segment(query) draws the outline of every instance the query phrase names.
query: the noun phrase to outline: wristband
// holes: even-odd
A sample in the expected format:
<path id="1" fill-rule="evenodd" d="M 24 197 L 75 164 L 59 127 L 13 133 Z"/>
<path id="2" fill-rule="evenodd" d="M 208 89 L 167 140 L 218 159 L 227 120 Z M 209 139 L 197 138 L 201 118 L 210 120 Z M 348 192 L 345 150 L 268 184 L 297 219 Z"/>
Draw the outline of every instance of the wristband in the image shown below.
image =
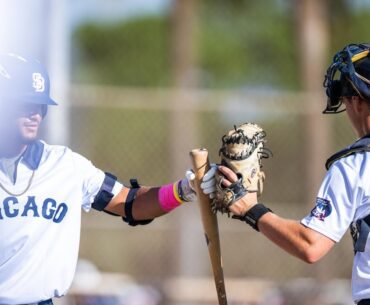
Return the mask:
<path id="1" fill-rule="evenodd" d="M 259 231 L 258 226 L 258 222 L 261 217 L 265 214 L 273 211 L 271 210 L 260 203 L 258 203 L 249 210 L 245 215 L 241 216 L 233 216 L 233 218 L 240 219 L 238 220 L 244 221 L 257 231 Z"/>
<path id="2" fill-rule="evenodd" d="M 174 182 L 176 183 L 161 186 L 158 192 L 158 200 L 161 207 L 164 211 L 168 212 L 174 209 L 179 206 L 183 202 L 180 198 L 180 197 L 178 193 L 178 182 Z"/>

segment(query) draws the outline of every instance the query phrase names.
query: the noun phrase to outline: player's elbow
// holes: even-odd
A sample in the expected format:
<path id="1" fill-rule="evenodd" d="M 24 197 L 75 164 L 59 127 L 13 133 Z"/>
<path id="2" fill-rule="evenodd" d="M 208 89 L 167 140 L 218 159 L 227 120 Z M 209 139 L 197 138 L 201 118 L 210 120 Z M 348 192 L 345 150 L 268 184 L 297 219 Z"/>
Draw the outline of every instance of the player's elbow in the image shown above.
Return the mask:
<path id="1" fill-rule="evenodd" d="M 304 237 L 299 245 L 299 256 L 305 263 L 313 264 L 319 261 L 328 253 L 335 243 L 334 241 L 327 237 L 317 232 L 310 229 L 306 229 L 309 231 L 306 231 Z"/>
<path id="2" fill-rule="evenodd" d="M 317 263 L 320 259 L 320 258 L 312 256 L 306 256 L 302 258 L 301 258 L 305 263 L 312 264 Z"/>
<path id="3" fill-rule="evenodd" d="M 309 248 L 307 249 L 301 253 L 300 258 L 300 259 L 309 264 L 313 264 L 318 262 L 324 256 L 313 249 Z"/>

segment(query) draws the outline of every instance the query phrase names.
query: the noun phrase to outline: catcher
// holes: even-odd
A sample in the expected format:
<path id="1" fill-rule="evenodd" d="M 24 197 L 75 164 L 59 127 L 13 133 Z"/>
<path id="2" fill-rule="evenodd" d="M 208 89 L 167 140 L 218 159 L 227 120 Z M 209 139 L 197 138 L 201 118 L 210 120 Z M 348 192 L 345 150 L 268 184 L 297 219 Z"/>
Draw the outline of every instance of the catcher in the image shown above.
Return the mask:
<path id="1" fill-rule="evenodd" d="M 370 244 L 369 240 L 370 226 L 370 66 L 370 44 L 350 44 L 336 54 L 326 73 L 324 85 L 328 99 L 324 113 L 337 113 L 345 111 L 350 122 L 357 134 L 358 140 L 348 147 L 330 157 L 326 163 L 327 173 L 318 192 L 315 205 L 309 215 L 299 221 L 290 220 L 278 216 L 258 201 L 264 174 L 259 174 L 261 157 L 265 156 L 264 142 L 258 140 L 265 136 L 252 125 L 246 124 L 234 129 L 222 139 L 223 144 L 220 152 L 222 160 L 221 165 L 217 167 L 213 166 L 206 174 L 211 181 L 203 182 L 202 190 L 212 198 L 214 211 L 231 212 L 236 218 L 246 222 L 273 242 L 291 254 L 308 263 L 315 263 L 328 253 L 331 248 L 340 240 L 349 227 L 351 230 L 355 254 L 352 275 L 352 296 L 355 303 L 362 305 L 370 305 Z"/>

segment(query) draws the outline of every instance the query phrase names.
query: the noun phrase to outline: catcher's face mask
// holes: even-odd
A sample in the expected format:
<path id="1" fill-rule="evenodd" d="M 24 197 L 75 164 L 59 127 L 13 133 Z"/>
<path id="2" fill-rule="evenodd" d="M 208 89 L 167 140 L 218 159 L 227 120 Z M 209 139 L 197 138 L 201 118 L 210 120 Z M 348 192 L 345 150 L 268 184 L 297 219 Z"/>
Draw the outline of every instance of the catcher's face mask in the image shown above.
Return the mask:
<path id="1" fill-rule="evenodd" d="M 323 113 L 328 114 L 343 112 L 345 109 L 342 104 L 342 97 L 359 96 L 366 100 L 370 100 L 370 81 L 356 72 L 354 65 L 355 62 L 368 56 L 370 56 L 370 44 L 350 44 L 343 49 L 343 50 L 336 53 L 331 64 L 327 70 L 325 77 L 324 84 L 323 84 L 326 89 L 327 101 L 327 105 Z"/>

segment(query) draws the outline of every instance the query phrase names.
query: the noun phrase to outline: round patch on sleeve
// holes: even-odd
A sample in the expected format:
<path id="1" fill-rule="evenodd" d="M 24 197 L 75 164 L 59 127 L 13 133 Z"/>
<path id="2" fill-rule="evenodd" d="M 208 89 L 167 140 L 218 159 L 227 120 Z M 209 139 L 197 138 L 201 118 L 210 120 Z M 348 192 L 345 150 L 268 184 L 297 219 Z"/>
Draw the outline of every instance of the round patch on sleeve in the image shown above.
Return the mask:
<path id="1" fill-rule="evenodd" d="M 324 221 L 324 219 L 330 215 L 332 211 L 332 207 L 329 200 L 322 198 L 317 197 L 316 201 L 316 205 L 314 209 L 311 212 L 311 216 L 312 216 L 320 220 L 320 221 Z"/>

